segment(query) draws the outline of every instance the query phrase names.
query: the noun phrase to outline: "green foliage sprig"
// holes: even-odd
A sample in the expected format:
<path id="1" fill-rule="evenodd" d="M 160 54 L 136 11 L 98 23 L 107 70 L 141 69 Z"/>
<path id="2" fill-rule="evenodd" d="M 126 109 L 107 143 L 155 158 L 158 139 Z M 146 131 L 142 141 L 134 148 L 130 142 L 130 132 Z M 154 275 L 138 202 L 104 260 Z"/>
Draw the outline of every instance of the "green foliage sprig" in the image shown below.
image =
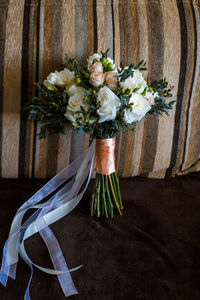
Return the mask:
<path id="1" fill-rule="evenodd" d="M 81 75 L 88 70 L 82 66 L 76 58 L 71 58 L 66 54 L 65 53 L 65 58 L 63 66 L 67 68 L 68 70 L 73 71 L 74 71 L 76 75 Z"/>
<path id="2" fill-rule="evenodd" d="M 103 58 L 104 56 L 107 60 L 109 49 L 109 47 L 105 52 L 101 51 L 102 57 Z"/>
<path id="3" fill-rule="evenodd" d="M 155 103 L 151 108 L 151 110 L 147 113 L 152 114 L 157 114 L 161 115 L 164 113 L 169 116 L 169 112 L 168 111 L 173 109 L 173 105 L 177 102 L 174 100 L 170 101 L 166 101 L 168 100 L 172 97 L 172 93 L 171 93 L 174 88 L 174 86 L 169 85 L 168 81 L 166 81 L 166 78 L 165 78 L 158 81 L 154 80 L 156 81 L 151 82 L 148 84 L 149 88 L 150 91 L 154 91 L 154 93 L 158 93 L 158 94 L 155 98 Z"/>
<path id="4" fill-rule="evenodd" d="M 124 69 L 122 73 L 117 76 L 119 80 L 119 82 L 122 82 L 126 80 L 129 76 L 133 77 L 134 70 L 138 70 L 142 71 L 147 70 L 145 66 L 146 66 L 146 62 L 143 61 L 145 60 L 141 60 L 138 64 L 135 61 L 134 63 L 129 65 L 130 66 L 125 69 Z"/>
<path id="5" fill-rule="evenodd" d="M 52 131 L 65 133 L 65 129 L 68 122 L 64 115 L 66 111 L 66 106 L 68 101 L 66 97 L 68 96 L 63 92 L 63 88 L 56 87 L 56 90 L 52 91 L 49 90 L 43 85 L 36 84 L 40 92 L 44 97 L 39 98 L 34 96 L 30 103 L 26 103 L 22 109 L 22 113 L 28 114 L 28 119 L 36 120 L 39 121 L 40 131 L 39 138 L 46 138 Z"/>

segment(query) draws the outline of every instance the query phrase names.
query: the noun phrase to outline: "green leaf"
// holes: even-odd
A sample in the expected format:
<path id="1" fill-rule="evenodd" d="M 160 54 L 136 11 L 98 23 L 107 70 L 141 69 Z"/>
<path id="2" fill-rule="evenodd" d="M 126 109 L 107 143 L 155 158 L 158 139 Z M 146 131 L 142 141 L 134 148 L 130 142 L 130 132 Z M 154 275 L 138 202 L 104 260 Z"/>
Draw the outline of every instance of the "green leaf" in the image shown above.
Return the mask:
<path id="1" fill-rule="evenodd" d="M 83 128 L 79 128 L 81 129 L 78 129 L 78 133 L 82 133 L 83 132 Z"/>
<path id="2" fill-rule="evenodd" d="M 37 101 L 41 101 L 40 98 L 35 96 L 34 98 L 33 96 L 33 100 Z"/>
<path id="3" fill-rule="evenodd" d="M 126 103 L 126 102 L 124 98 L 125 97 L 120 96 L 120 101 L 124 106 Z"/>
<path id="4" fill-rule="evenodd" d="M 106 51 L 106 52 L 101 51 L 102 57 L 106 57 L 107 59 L 107 55 L 109 51 L 109 47 Z"/>
<path id="5" fill-rule="evenodd" d="M 28 111 L 32 114 L 37 114 L 39 112 L 35 110 L 30 110 L 32 111 Z"/>
<path id="6" fill-rule="evenodd" d="M 176 103 L 176 101 L 174 100 L 172 101 L 171 101 L 167 104 L 172 105 Z"/>
<path id="7" fill-rule="evenodd" d="M 146 95 L 147 87 L 146 87 L 142 93 L 141 95 L 144 97 Z"/>
<path id="8" fill-rule="evenodd" d="M 81 106 L 80 107 L 82 112 L 85 113 L 85 109 Z"/>

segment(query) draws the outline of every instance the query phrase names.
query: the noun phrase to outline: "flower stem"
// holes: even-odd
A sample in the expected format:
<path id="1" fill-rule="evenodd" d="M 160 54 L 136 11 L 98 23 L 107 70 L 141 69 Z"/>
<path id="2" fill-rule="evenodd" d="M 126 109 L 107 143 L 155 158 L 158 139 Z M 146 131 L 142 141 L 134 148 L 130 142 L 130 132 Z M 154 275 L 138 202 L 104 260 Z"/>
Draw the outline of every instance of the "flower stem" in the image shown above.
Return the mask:
<path id="1" fill-rule="evenodd" d="M 94 199 L 94 214 L 96 214 L 97 210 L 97 199 L 98 185 L 98 179 L 96 174 L 95 179 L 95 184 Z"/>
<path id="2" fill-rule="evenodd" d="M 98 187 L 97 190 L 97 217 L 100 217 L 100 194 L 101 182 L 101 178 L 99 174 L 97 174 Z"/>
<path id="3" fill-rule="evenodd" d="M 107 205 L 106 204 L 105 189 L 104 180 L 104 176 L 102 173 L 101 177 L 102 175 L 102 184 L 103 196 L 102 194 L 103 198 L 104 207 L 106 218 L 108 218 Z"/>
<path id="4" fill-rule="evenodd" d="M 117 201 L 114 189 L 112 182 L 112 179 L 110 173 L 108 176 L 111 188 L 111 189 L 115 203 L 120 215 L 122 215 L 122 213 L 119 206 L 118 201 Z"/>
<path id="5" fill-rule="evenodd" d="M 119 184 L 119 180 L 117 175 L 114 171 L 114 173 L 107 175 L 96 173 L 95 179 L 94 188 L 91 198 L 90 205 L 91 216 L 95 216 L 95 215 L 99 218 L 100 216 L 104 216 L 107 218 L 109 217 L 113 218 L 114 214 L 114 203 L 120 215 L 122 215 L 122 211 L 121 211 L 123 208 L 121 196 Z"/>
<path id="6" fill-rule="evenodd" d="M 119 201 L 121 211 L 122 209 L 123 211 L 123 207 L 121 195 L 119 183 L 119 179 L 117 174 L 115 171 L 114 175 L 115 179 L 117 184 L 116 183 L 117 188 Z"/>
<path id="7" fill-rule="evenodd" d="M 111 176 L 112 181 L 114 190 L 116 197 L 116 199 L 119 205 L 119 200 L 118 193 L 115 181 L 114 173 L 112 173 Z"/>
<path id="8" fill-rule="evenodd" d="M 113 218 L 114 214 L 113 216 L 113 205 L 111 200 L 109 188 L 108 181 L 108 176 L 106 176 L 106 185 L 107 189 L 106 190 L 108 198 L 110 210 L 111 217 Z"/>

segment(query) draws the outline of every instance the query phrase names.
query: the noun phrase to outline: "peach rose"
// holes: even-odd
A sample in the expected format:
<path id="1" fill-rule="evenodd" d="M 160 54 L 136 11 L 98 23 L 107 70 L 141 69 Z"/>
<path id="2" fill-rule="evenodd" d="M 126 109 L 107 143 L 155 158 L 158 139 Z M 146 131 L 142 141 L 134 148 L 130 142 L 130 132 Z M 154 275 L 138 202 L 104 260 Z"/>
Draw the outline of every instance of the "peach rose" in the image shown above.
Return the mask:
<path id="1" fill-rule="evenodd" d="M 117 78 L 113 77 L 119 74 L 116 72 L 107 72 L 106 75 L 106 79 L 105 77 L 106 84 L 107 84 L 109 88 L 113 89 L 113 88 L 117 87 L 117 82 L 118 84 Z"/>
<path id="2" fill-rule="evenodd" d="M 99 87 L 97 86 L 103 85 L 105 76 L 104 73 L 100 72 L 95 72 L 96 73 L 92 73 L 90 76 L 89 83 L 95 87 Z"/>
<path id="3" fill-rule="evenodd" d="M 148 98 L 149 103 L 151 106 L 155 104 L 155 101 L 153 96 L 151 92 L 147 92 L 146 95 L 147 100 Z"/>
<path id="4" fill-rule="evenodd" d="M 91 65 L 90 64 L 89 71 L 91 73 L 103 72 L 103 67 L 101 62 L 97 62 L 95 63 Z"/>

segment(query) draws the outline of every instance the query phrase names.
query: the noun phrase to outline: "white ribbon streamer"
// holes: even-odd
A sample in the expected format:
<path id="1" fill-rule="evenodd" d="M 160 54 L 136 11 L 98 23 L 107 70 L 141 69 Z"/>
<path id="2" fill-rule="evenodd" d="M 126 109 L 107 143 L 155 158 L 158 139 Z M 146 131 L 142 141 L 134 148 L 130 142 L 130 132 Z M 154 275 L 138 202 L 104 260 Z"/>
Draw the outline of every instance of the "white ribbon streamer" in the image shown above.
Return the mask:
<path id="1" fill-rule="evenodd" d="M 12 222 L 8 240 L 6 241 L 3 252 L 3 257 L 0 275 L 0 282 L 6 286 L 8 278 L 8 276 L 15 279 L 16 273 L 16 268 L 19 254 L 30 267 L 31 269 L 31 275 L 25 295 L 24 300 L 30 300 L 29 288 L 33 273 L 33 266 L 48 274 L 57 275 L 64 293 L 67 296 L 73 295 L 78 293 L 74 285 L 69 272 L 79 269 L 81 266 L 75 268 L 69 269 L 68 268 L 59 245 L 54 235 L 49 226 L 70 213 L 80 201 L 87 187 L 91 177 L 94 163 L 95 141 L 93 141 L 88 150 L 82 154 L 74 161 L 53 178 L 27 201 L 23 204 L 17 212 Z M 55 269 L 51 269 L 40 266 L 34 263 L 29 257 L 26 252 L 24 244 L 25 240 L 36 233 L 39 233 L 45 242 L 52 260 Z M 60 187 L 66 180 L 69 180 L 57 193 L 44 203 L 37 204 L 42 200 Z M 37 210 L 22 225 L 22 221 L 25 214 L 28 210 L 33 208 Z M 85 185 L 81 192 L 79 192 L 82 186 L 85 181 L 86 181 Z"/>

